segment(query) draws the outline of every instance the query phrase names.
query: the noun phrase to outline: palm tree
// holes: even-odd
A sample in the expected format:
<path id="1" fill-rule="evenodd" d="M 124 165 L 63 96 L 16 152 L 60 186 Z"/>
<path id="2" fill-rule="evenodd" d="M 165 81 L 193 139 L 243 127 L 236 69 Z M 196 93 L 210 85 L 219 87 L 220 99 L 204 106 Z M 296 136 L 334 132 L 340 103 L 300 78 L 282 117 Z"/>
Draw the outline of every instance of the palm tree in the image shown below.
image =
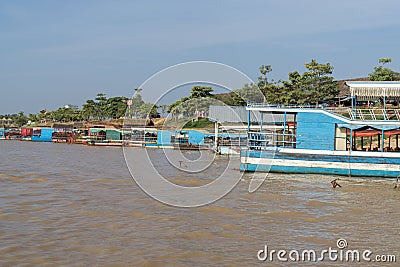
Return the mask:
<path id="1" fill-rule="evenodd" d="M 140 92 L 144 89 L 139 88 L 135 88 L 135 90 L 134 88 L 135 94 L 140 94 Z"/>
<path id="2" fill-rule="evenodd" d="M 167 111 L 168 107 L 168 105 L 164 104 L 162 106 L 161 104 L 162 113 L 162 117 L 165 117 L 165 112 Z"/>

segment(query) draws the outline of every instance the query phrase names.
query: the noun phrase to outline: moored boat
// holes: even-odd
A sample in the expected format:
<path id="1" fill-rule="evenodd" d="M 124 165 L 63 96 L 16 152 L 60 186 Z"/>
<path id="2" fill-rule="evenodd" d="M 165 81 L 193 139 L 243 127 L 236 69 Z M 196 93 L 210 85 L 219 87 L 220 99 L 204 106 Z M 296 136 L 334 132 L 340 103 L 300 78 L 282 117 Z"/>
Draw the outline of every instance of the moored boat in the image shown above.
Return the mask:
<path id="1" fill-rule="evenodd" d="M 397 178 L 400 173 L 400 149 L 399 145 L 400 125 L 400 114 L 399 109 L 376 108 L 360 108 L 355 105 L 357 96 L 371 99 L 381 97 L 385 99 L 400 97 L 400 83 L 366 83 L 347 83 L 350 87 L 354 103 L 353 108 L 343 109 L 315 107 L 254 105 L 246 107 L 248 112 L 259 112 L 258 121 L 249 121 L 247 148 L 241 151 L 241 171 L 251 171 L 293 173 L 313 173 L 370 177 L 386 177 Z M 251 128 L 250 125 L 258 125 L 258 129 Z M 270 118 L 267 122 L 263 117 Z M 348 116 L 343 116 L 347 112 Z"/>

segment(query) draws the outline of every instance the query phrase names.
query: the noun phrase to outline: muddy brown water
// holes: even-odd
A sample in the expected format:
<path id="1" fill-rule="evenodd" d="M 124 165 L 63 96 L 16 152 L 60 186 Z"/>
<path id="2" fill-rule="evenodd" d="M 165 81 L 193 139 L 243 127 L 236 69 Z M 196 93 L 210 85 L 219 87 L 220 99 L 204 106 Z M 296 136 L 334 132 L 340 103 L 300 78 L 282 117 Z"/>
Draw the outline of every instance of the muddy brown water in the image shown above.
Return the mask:
<path id="1" fill-rule="evenodd" d="M 255 193 L 248 193 L 250 175 L 245 175 L 236 187 L 227 195 L 218 201 L 200 208 L 179 208 L 166 205 L 156 201 L 144 193 L 132 179 L 126 166 L 121 148 L 26 142 L 1 140 L 0 145 L 0 266 L 280 266 L 296 265 L 313 266 L 361 266 L 366 264 L 323 261 L 319 263 L 262 262 L 257 259 L 257 252 L 267 244 L 270 249 L 300 250 L 305 249 L 320 250 L 336 246 L 336 239 L 345 238 L 350 249 L 370 249 L 376 254 L 394 254 L 400 262 L 400 191 L 394 190 L 394 180 L 349 178 L 345 177 L 340 181 L 342 188 L 332 189 L 330 181 L 336 177 L 319 175 L 271 174 Z M 212 169 L 207 175 L 179 175 L 167 164 L 161 164 L 162 170 L 173 182 L 188 186 L 206 184 L 215 174 Z M 155 158 L 159 152 L 155 149 L 148 152 Z M 143 153 L 143 148 L 136 148 L 137 153 Z M 219 161 L 229 160 L 221 157 Z M 392 263 L 385 266 L 396 266 Z"/>

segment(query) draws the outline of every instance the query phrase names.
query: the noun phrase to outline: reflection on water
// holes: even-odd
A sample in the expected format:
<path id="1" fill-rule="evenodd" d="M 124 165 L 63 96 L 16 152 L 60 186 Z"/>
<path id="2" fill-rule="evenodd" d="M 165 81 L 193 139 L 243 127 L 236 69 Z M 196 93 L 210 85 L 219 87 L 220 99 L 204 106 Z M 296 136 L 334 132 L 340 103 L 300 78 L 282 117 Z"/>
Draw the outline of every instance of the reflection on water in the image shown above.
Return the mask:
<path id="1" fill-rule="evenodd" d="M 333 177 L 316 175 L 290 175 L 270 174 L 259 190 L 251 194 L 247 193 L 249 178 L 246 174 L 233 191 L 216 203 L 204 207 L 188 209 L 171 207 L 155 201 L 142 192 L 130 177 L 120 148 L 90 147 L 75 145 L 10 141 L 0 141 L 0 266 L 30 266 L 34 265 L 57 266 L 98 266 L 110 265 L 135 266 L 239 266 L 270 265 L 257 261 L 256 253 L 266 244 L 273 249 L 322 249 L 335 246 L 337 238 L 346 238 L 350 248 L 370 249 L 375 252 L 400 255 L 399 231 L 400 227 L 399 191 L 393 190 L 394 181 L 353 179 L 345 178 L 341 181 L 342 188 L 332 189 L 330 183 Z M 174 177 L 175 170 L 164 164 L 163 170 L 172 181 L 189 186 L 196 186 L 212 179 L 212 174 L 203 177 L 190 174 Z M 151 150 L 152 157 L 157 157 L 158 150 Z M 136 153 L 144 153 L 139 147 Z"/>

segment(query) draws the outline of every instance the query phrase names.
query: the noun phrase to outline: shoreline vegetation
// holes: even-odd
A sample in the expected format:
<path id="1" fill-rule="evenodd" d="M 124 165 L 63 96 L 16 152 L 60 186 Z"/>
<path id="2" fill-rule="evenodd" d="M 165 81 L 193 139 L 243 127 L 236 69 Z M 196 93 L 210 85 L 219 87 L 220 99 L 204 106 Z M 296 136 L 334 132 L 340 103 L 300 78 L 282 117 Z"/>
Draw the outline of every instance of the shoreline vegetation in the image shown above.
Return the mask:
<path id="1" fill-rule="evenodd" d="M 176 118 L 181 116 L 201 118 L 192 121 L 183 126 L 190 128 L 210 128 L 212 123 L 205 118 L 204 113 L 207 107 L 214 101 L 219 101 L 229 106 L 245 106 L 247 101 L 294 105 L 301 104 L 307 105 L 311 104 L 315 105 L 322 104 L 337 105 L 338 100 L 346 97 L 346 87 L 343 81 L 336 81 L 332 75 L 334 67 L 329 63 L 321 64 L 314 60 L 305 64 L 306 71 L 302 74 L 297 71 L 289 72 L 287 81 L 269 81 L 267 76 L 272 70 L 271 65 L 262 65 L 259 69 L 258 84 L 246 84 L 241 88 L 229 93 L 213 94 L 213 87 L 195 86 L 191 89 L 189 96 L 184 97 L 169 105 L 164 104 L 159 106 L 144 101 L 141 94 L 142 88 L 135 88 L 133 98 L 121 96 L 107 98 L 106 94 L 98 93 L 95 98 L 87 100 L 80 109 L 77 105 L 69 104 L 52 111 L 42 109 L 38 113 L 25 115 L 23 111 L 16 114 L 6 114 L 0 115 L 0 127 L 5 128 L 38 127 L 54 127 L 54 125 L 69 126 L 76 124 L 82 128 L 87 127 L 100 126 L 116 128 L 122 128 L 125 119 L 137 120 L 143 126 L 154 126 L 163 125 L 167 115 L 171 118 Z M 377 61 L 381 64 L 375 67 L 372 73 L 361 80 L 382 81 L 400 81 L 400 73 L 384 66 L 391 62 L 391 58 L 382 58 Z M 379 105 L 383 104 L 381 100 L 374 104 Z M 394 105 L 399 106 L 397 101 Z"/>

